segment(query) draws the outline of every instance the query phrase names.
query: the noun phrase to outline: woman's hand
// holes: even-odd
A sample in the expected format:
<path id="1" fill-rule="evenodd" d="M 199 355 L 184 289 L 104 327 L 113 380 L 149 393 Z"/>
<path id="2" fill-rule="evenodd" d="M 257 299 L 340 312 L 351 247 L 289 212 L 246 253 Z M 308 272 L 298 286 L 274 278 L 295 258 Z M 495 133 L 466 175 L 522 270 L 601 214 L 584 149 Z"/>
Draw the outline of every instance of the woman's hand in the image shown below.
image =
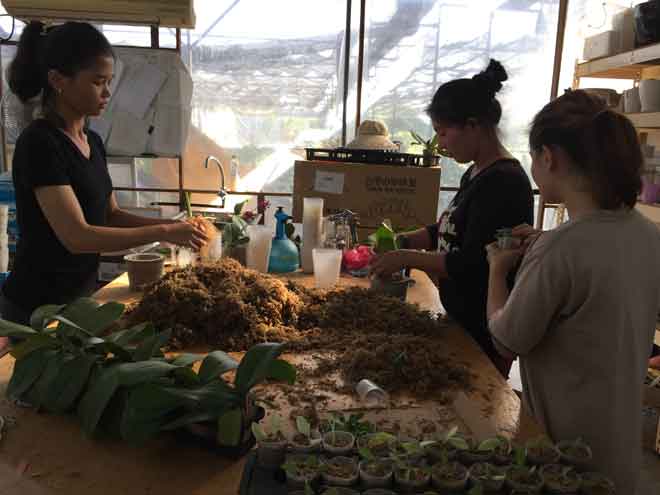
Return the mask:
<path id="1" fill-rule="evenodd" d="M 199 223 L 191 221 L 184 222 L 176 222 L 178 223 L 164 225 L 166 232 L 166 238 L 165 240 L 174 244 L 191 248 L 195 250 L 199 250 L 208 243 L 209 237 L 203 225 Z"/>
<path id="2" fill-rule="evenodd" d="M 521 242 L 521 247 L 524 253 L 529 246 L 535 242 L 539 235 L 541 235 L 542 231 L 535 229 L 531 226 L 527 224 L 520 224 L 512 229 L 512 236 L 519 239 Z"/>
<path id="3" fill-rule="evenodd" d="M 386 277 L 409 266 L 408 259 L 408 250 L 396 250 L 394 251 L 390 251 L 378 256 L 372 264 L 371 269 L 371 273 L 377 276 Z"/>
<path id="4" fill-rule="evenodd" d="M 505 249 L 500 248 L 497 242 L 490 243 L 486 247 L 488 261 L 492 271 L 497 271 L 506 275 L 507 275 L 516 264 L 519 259 L 524 252 L 524 247 Z"/>

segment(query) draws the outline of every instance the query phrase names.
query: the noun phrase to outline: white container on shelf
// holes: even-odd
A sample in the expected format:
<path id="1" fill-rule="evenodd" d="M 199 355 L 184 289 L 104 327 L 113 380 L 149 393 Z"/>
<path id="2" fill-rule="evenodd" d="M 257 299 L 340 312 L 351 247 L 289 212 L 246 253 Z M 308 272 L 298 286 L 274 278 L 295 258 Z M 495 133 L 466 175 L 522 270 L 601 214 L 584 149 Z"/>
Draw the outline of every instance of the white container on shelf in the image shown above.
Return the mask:
<path id="1" fill-rule="evenodd" d="M 623 91 L 624 105 L 624 113 L 637 113 L 641 112 L 641 107 L 639 86 Z"/>
<path id="2" fill-rule="evenodd" d="M 249 225 L 247 228 L 247 235 L 250 239 L 247 245 L 246 252 L 246 264 L 248 268 L 256 270 L 263 273 L 267 273 L 268 269 L 273 235 L 269 227 L 260 225 Z"/>
<path id="3" fill-rule="evenodd" d="M 323 198 L 303 198 L 303 219 L 302 260 L 302 268 L 305 273 L 312 273 L 314 269 L 313 257 L 312 252 L 314 248 L 320 247 L 322 241 L 323 221 L 323 212 L 324 202 Z"/>
<path id="4" fill-rule="evenodd" d="M 616 53 L 631 51 L 635 48 L 635 37 L 634 26 L 635 22 L 634 17 L 634 9 L 628 8 L 617 13 L 612 16 L 612 29 L 618 33 L 618 43 Z"/>
<path id="5" fill-rule="evenodd" d="M 639 93 L 641 105 L 641 112 L 660 112 L 660 80 L 650 79 L 641 80 L 639 84 Z"/>
<path id="6" fill-rule="evenodd" d="M 612 30 L 608 30 L 590 37 L 586 38 L 584 43 L 583 58 L 587 60 L 609 56 L 617 52 L 619 45 L 619 33 Z"/>

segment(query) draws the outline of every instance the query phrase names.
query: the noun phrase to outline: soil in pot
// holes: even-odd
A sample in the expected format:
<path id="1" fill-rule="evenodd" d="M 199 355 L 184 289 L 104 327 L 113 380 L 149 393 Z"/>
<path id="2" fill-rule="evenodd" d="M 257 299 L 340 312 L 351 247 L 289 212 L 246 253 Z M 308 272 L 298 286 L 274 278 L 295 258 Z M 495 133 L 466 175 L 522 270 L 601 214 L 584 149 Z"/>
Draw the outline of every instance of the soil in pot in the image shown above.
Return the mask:
<path id="1" fill-rule="evenodd" d="M 359 476 L 358 465 L 354 459 L 347 457 L 337 456 L 324 463 L 321 469 L 323 479 L 328 485 L 335 486 L 350 486 L 356 484 Z"/>
<path id="2" fill-rule="evenodd" d="M 549 464 L 554 464 L 559 462 L 561 455 L 558 449 L 549 441 L 533 441 L 526 444 L 526 457 L 530 464 L 539 466 Z"/>
<path id="3" fill-rule="evenodd" d="M 324 450 L 329 453 L 335 455 L 341 455 L 349 453 L 353 448 L 355 441 L 354 435 L 348 432 L 342 431 L 334 431 L 324 434 L 322 442 Z"/>
<path id="4" fill-rule="evenodd" d="M 500 441 L 493 451 L 492 463 L 502 466 L 508 465 L 512 465 L 512 459 L 513 451 L 511 442 L 507 439 L 503 437 L 498 437 L 499 441 Z"/>
<path id="5" fill-rule="evenodd" d="M 397 442 L 397 440 L 395 436 L 388 433 L 381 432 L 377 433 L 369 434 L 359 438 L 357 442 L 359 451 L 368 451 L 372 457 L 382 459 L 389 458 Z"/>
<path id="6" fill-rule="evenodd" d="M 507 471 L 505 484 L 509 489 L 522 491 L 530 493 L 540 493 L 543 487 L 544 482 L 539 470 L 535 467 L 529 468 L 522 466 L 512 466 Z"/>
<path id="7" fill-rule="evenodd" d="M 433 485 L 441 490 L 458 491 L 465 489 L 468 481 L 468 469 L 463 465 L 458 462 L 451 462 L 447 463 L 438 463 L 433 466 L 431 475 Z"/>
<path id="8" fill-rule="evenodd" d="M 287 477 L 287 485 L 291 488 L 304 488 L 305 484 L 314 482 L 319 476 L 320 472 L 320 467 L 317 457 L 313 455 L 297 454 L 286 455 L 286 463 L 281 467 L 285 470 Z"/>
<path id="9" fill-rule="evenodd" d="M 585 495 L 614 495 L 616 491 L 613 481 L 601 473 L 593 472 L 586 472 L 581 474 L 582 480 L 581 493 Z"/>
<path id="10" fill-rule="evenodd" d="M 286 439 L 282 433 L 278 431 L 275 436 L 272 436 L 265 440 L 257 442 L 257 461 L 260 466 L 268 468 L 276 468 L 280 466 L 284 463 L 287 443 Z"/>
<path id="11" fill-rule="evenodd" d="M 359 472 L 362 485 L 367 488 L 376 488 L 389 486 L 391 482 L 393 474 L 393 467 L 391 462 L 380 459 L 373 459 L 371 460 L 363 460 L 359 465 Z"/>
<path id="12" fill-rule="evenodd" d="M 458 457 L 459 450 L 450 444 L 449 443 L 437 442 L 425 447 L 424 451 L 433 464 L 434 463 L 453 461 Z"/>
<path id="13" fill-rule="evenodd" d="M 322 491 L 322 495 L 360 495 L 358 491 L 349 488 L 343 487 L 329 487 Z"/>
<path id="14" fill-rule="evenodd" d="M 295 453 L 309 453 L 318 452 L 320 448 L 321 440 L 319 432 L 312 432 L 311 437 L 307 437 L 307 436 L 300 433 L 296 434 L 291 440 L 290 445 L 291 451 Z"/>
<path id="15" fill-rule="evenodd" d="M 397 467 L 394 474 L 395 480 L 400 490 L 407 493 L 421 490 L 429 484 L 430 480 L 430 473 L 424 468 L 412 466 Z"/>
<path id="16" fill-rule="evenodd" d="M 558 464 L 544 465 L 541 470 L 541 474 L 544 480 L 546 493 L 555 494 L 574 494 L 578 493 L 581 487 L 582 481 L 580 476 L 574 468 Z"/>
<path id="17" fill-rule="evenodd" d="M 468 466 L 478 463 L 487 463 L 491 461 L 493 457 L 493 450 L 479 450 L 479 443 L 472 439 L 467 439 L 469 448 L 470 449 L 459 451 L 458 458 L 462 463 Z"/>
<path id="18" fill-rule="evenodd" d="M 592 459 L 592 452 L 590 447 L 579 439 L 575 441 L 562 441 L 557 444 L 557 448 L 561 455 L 561 461 L 581 469 L 587 469 Z"/>
<path id="19" fill-rule="evenodd" d="M 484 491 L 490 492 L 502 490 L 506 477 L 504 468 L 485 462 L 483 463 L 475 463 L 469 470 L 469 476 L 472 486 L 479 484 L 483 487 Z"/>

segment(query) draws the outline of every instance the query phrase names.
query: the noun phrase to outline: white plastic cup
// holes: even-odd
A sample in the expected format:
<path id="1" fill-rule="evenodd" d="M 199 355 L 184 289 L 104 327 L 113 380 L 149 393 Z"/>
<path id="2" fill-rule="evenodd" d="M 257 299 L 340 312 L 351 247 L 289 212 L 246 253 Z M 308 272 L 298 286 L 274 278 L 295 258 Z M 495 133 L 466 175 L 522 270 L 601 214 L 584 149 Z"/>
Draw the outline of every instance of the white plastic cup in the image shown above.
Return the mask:
<path id="1" fill-rule="evenodd" d="M 272 242 L 272 232 L 269 227 L 262 225 L 249 225 L 247 228 L 247 234 L 250 240 L 247 245 L 246 254 L 246 261 L 247 267 L 264 273 L 268 273 L 268 268 Z"/>
<path id="2" fill-rule="evenodd" d="M 303 198 L 303 210 L 302 249 L 301 262 L 302 268 L 305 273 L 311 273 L 313 270 L 313 258 L 312 253 L 313 249 L 321 246 L 323 230 L 323 216 L 324 200 L 321 198 Z"/>
<path id="3" fill-rule="evenodd" d="M 320 289 L 327 289 L 332 287 L 338 282 L 340 273 L 342 257 L 342 251 L 338 249 L 324 248 L 315 248 L 312 250 L 313 264 L 313 268 L 316 287 Z"/>
<path id="4" fill-rule="evenodd" d="M 218 231 L 215 238 L 209 243 L 208 250 L 208 257 L 209 261 L 215 261 L 219 260 L 222 256 L 222 232 Z"/>

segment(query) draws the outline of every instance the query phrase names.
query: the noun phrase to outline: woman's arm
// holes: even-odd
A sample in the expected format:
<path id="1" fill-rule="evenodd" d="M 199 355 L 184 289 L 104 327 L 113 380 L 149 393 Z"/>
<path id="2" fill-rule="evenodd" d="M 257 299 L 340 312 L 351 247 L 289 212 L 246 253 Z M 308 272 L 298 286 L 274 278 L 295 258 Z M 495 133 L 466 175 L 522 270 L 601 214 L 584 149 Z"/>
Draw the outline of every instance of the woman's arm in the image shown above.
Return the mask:
<path id="1" fill-rule="evenodd" d="M 35 196 L 49 224 L 62 244 L 72 253 L 93 253 L 113 251 L 118 251 L 157 241 L 167 241 L 176 244 L 189 246 L 195 249 L 202 247 L 208 240 L 206 233 L 200 228 L 190 223 L 182 222 L 127 228 L 105 227 L 91 225 L 87 223 L 80 205 L 71 186 L 48 186 L 35 188 Z"/>
<path id="2" fill-rule="evenodd" d="M 417 250 L 402 249 L 385 253 L 379 257 L 372 266 L 371 272 L 380 276 L 386 276 L 405 268 L 414 269 L 418 269 L 436 277 L 443 278 L 447 276 L 445 265 L 445 253 L 417 251 Z"/>
<path id="3" fill-rule="evenodd" d="M 132 214 L 120 208 L 117 203 L 116 198 L 113 191 L 111 194 L 108 206 L 107 221 L 109 227 L 115 227 L 128 228 L 178 223 L 178 221 L 169 219 L 146 217 Z"/>
<path id="4" fill-rule="evenodd" d="M 432 243 L 428 228 L 423 228 L 418 230 L 397 235 L 397 242 L 400 242 L 400 247 L 405 249 L 424 250 L 428 250 L 432 248 Z"/>

